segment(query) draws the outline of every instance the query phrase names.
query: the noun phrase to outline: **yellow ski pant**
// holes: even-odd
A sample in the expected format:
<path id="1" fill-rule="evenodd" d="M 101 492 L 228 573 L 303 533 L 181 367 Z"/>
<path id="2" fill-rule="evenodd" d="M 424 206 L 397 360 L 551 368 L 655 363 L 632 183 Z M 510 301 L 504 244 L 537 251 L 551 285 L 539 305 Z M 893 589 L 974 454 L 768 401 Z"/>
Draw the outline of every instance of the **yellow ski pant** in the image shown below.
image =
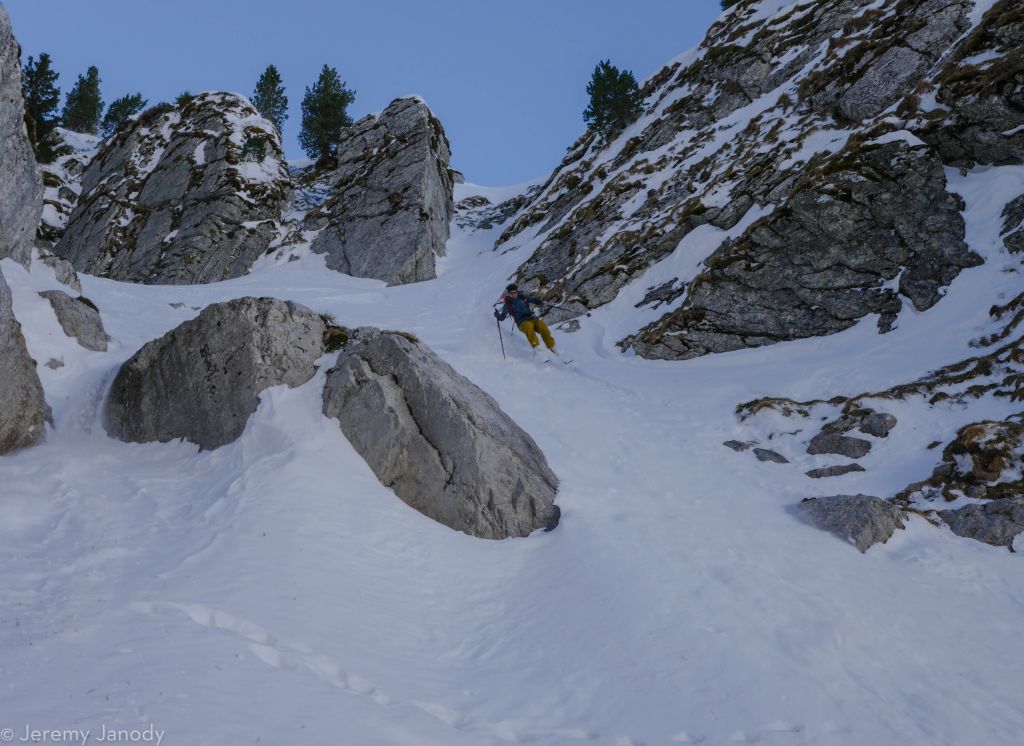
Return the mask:
<path id="1" fill-rule="evenodd" d="M 532 347 L 536 348 L 539 344 L 537 337 L 538 332 L 542 338 L 545 344 L 549 349 L 554 349 L 555 342 L 547 326 L 543 320 L 539 319 L 525 320 L 519 324 L 519 328 L 527 337 Z"/>

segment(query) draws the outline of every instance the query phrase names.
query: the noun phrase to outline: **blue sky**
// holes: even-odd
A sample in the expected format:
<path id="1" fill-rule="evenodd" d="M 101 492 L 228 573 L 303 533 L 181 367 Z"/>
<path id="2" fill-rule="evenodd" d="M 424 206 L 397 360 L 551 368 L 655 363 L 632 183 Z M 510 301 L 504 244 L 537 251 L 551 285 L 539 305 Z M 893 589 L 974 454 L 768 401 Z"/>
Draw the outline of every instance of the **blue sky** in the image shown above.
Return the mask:
<path id="1" fill-rule="evenodd" d="M 290 117 L 284 125 L 285 148 L 290 158 L 303 157 L 297 142 L 302 94 L 326 62 L 358 93 L 350 112 L 355 118 L 381 109 L 397 95 L 420 93 L 443 122 L 453 149 L 453 165 L 474 182 L 491 185 L 520 183 L 551 171 L 583 129 L 581 113 L 586 105 L 585 86 L 596 63 L 604 57 L 643 80 L 671 58 L 698 43 L 719 13 L 719 0 L 474 0 L 393 0 L 389 2 L 306 0 L 4 0 L 25 56 L 51 53 L 65 93 L 90 63 L 100 67 L 104 100 L 139 90 L 153 103 L 174 98 L 180 91 L 229 90 L 249 95 L 265 65 L 272 63 L 281 71 L 290 101 Z"/>

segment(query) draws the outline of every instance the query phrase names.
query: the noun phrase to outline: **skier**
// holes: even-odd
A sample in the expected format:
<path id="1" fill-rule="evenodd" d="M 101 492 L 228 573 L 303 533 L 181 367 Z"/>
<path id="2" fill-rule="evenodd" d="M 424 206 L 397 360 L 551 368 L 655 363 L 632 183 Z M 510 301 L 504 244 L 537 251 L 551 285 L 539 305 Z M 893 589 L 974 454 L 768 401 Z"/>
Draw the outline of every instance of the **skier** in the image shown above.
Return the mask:
<path id="1" fill-rule="evenodd" d="M 499 322 L 511 315 L 518 327 L 526 336 L 532 348 L 536 351 L 540 350 L 538 338 L 538 332 L 549 350 L 554 356 L 559 354 L 555 348 L 555 342 L 545 322 L 534 314 L 530 304 L 541 306 L 546 305 L 544 300 L 519 291 L 517 285 L 513 283 L 508 285 L 501 301 L 503 305 L 501 309 L 494 309 L 494 316 Z"/>

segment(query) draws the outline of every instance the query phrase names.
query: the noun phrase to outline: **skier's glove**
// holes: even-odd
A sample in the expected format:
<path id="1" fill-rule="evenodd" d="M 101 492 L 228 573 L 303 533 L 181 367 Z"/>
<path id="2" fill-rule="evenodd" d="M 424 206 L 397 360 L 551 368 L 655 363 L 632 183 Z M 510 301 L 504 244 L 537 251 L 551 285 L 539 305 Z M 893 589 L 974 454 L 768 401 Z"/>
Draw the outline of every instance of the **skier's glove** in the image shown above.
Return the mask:
<path id="1" fill-rule="evenodd" d="M 501 315 L 499 310 L 495 309 L 493 312 L 494 317 L 499 320 Z"/>

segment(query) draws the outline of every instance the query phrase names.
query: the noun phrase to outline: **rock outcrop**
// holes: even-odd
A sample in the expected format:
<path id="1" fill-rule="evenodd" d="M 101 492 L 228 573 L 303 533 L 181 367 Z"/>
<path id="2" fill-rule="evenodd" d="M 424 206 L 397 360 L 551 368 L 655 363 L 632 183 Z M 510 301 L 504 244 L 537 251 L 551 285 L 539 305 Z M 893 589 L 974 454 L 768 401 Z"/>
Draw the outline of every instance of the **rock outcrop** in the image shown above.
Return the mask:
<path id="1" fill-rule="evenodd" d="M 504 413 L 492 398 L 458 373 L 420 342 L 406 334 L 364 328 L 355 330 L 345 344 L 334 367 L 329 371 L 323 397 L 325 415 L 338 420 L 344 433 L 381 481 L 412 507 L 446 526 L 478 537 L 494 539 L 524 536 L 539 528 L 553 529 L 561 514 L 554 502 L 558 481 L 536 443 Z"/>
<path id="2" fill-rule="evenodd" d="M 173 284 L 205 283 L 244 275 L 275 238 L 281 213 L 292 192 L 277 129 L 239 95 L 205 92 L 179 110 L 167 104 L 150 108 L 128 127 L 105 142 L 83 173 L 79 200 L 54 251 L 70 260 L 78 271 L 130 282 Z"/>
<path id="3" fill-rule="evenodd" d="M 897 141 L 854 145 L 829 158 L 805 176 L 805 186 L 796 190 L 783 207 L 749 228 L 740 239 L 716 251 L 707 261 L 707 269 L 691 285 L 684 305 L 642 331 L 631 344 L 644 357 L 682 359 L 792 339 L 829 334 L 846 329 L 868 314 L 879 314 L 878 327 L 888 331 L 900 310 L 903 296 L 920 312 L 939 302 L 945 287 L 966 267 L 980 265 L 981 258 L 966 248 L 961 200 L 946 192 L 942 163 L 928 148 Z M 886 287 L 898 277 L 898 288 Z"/>
<path id="4" fill-rule="evenodd" d="M 44 398 L 44 392 L 36 368 L 35 362 L 29 355 L 20 326 L 13 313 L 11 291 L 0 269 L 0 454 L 35 445 L 43 441 L 45 437 L 45 424 L 51 421 L 51 411 Z"/>
<path id="5" fill-rule="evenodd" d="M 42 207 L 42 188 L 26 126 L 21 84 L 20 47 L 14 37 L 6 9 L 0 4 L 0 176 L 0 259 L 10 257 L 27 267 L 29 262 Z"/>
<path id="6" fill-rule="evenodd" d="M 1024 9 L 1018 0 L 999 0 L 966 39 L 955 50 L 937 77 L 916 94 L 919 98 L 933 97 L 937 105 L 918 112 L 909 125 L 922 139 L 934 145 L 947 165 L 970 168 L 977 164 L 998 165 L 1024 162 Z"/>
<path id="7" fill-rule="evenodd" d="M 40 291 L 40 296 L 46 298 L 50 303 L 64 332 L 75 339 L 84 348 L 95 351 L 106 351 L 110 338 L 105 332 L 99 311 L 92 302 L 83 297 L 73 297 L 59 290 Z"/>
<path id="8" fill-rule="evenodd" d="M 164 442 L 182 437 L 206 449 L 217 448 L 238 438 L 258 405 L 260 392 L 271 386 L 283 384 L 293 387 L 306 383 L 315 373 L 314 361 L 324 353 L 325 324 L 319 315 L 300 305 L 271 298 L 242 298 L 208 306 L 194 319 L 187 321 L 162 337 L 145 345 L 121 367 L 112 385 L 106 404 L 106 430 L 111 436 L 127 442 Z"/>
<path id="9" fill-rule="evenodd" d="M 910 485 L 893 499 L 896 503 L 922 511 L 933 512 L 957 534 L 997 546 L 1012 546 L 1015 536 L 1024 530 L 1024 424 L 1021 413 L 1001 421 L 983 421 L 964 426 L 945 447 L 939 464 L 928 479 Z M 944 504 L 968 497 L 974 503 L 953 509 L 944 508 Z"/>
<path id="10" fill-rule="evenodd" d="M 330 196 L 306 217 L 304 229 L 319 232 L 312 244 L 313 251 L 325 254 L 328 267 L 348 275 L 385 280 L 390 286 L 435 278 L 435 257 L 444 255 L 453 211 L 453 178 L 448 166 L 450 157 L 449 145 L 441 124 L 419 98 L 397 99 L 378 115 L 366 117 L 346 130 L 337 150 L 337 167 L 316 181 Z"/>
<path id="11" fill-rule="evenodd" d="M 965 246 L 960 198 L 947 192 L 944 166 L 1019 162 L 1024 141 L 1019 3 L 1001 0 L 983 15 L 970 0 L 885 0 L 869 4 L 853 0 L 794 2 L 766 18 L 760 2 L 738 3 L 713 26 L 698 49 L 675 60 L 644 84 L 646 111 L 608 143 L 587 132 L 500 237 L 498 250 L 528 247 L 532 253 L 514 275 L 521 286 L 569 309 L 561 318 L 611 302 L 628 284 L 638 306 L 662 310 L 662 318 L 623 339 L 622 346 L 648 358 L 679 359 L 843 331 L 867 315 L 878 315 L 880 332 L 889 331 L 905 300 L 919 312 L 939 302 L 956 274 L 981 260 Z"/>
<path id="12" fill-rule="evenodd" d="M 854 495 L 839 495 L 805 499 L 794 507 L 797 515 L 815 527 L 828 531 L 857 547 L 862 553 L 877 543 L 884 543 L 891 537 L 895 530 L 904 528 L 902 511 L 890 502 L 868 495 L 858 494 Z"/>
<path id="13" fill-rule="evenodd" d="M 789 418 L 810 422 L 826 420 L 812 440 L 811 453 L 839 453 L 856 458 L 871 446 L 883 449 L 897 423 L 895 415 L 874 408 L 898 401 L 904 406 L 956 412 L 955 419 L 962 421 L 964 411 L 979 406 L 988 411 L 1001 406 L 1010 411 L 1004 419 L 985 419 L 960 427 L 945 444 L 938 463 L 927 478 L 909 485 L 893 484 L 890 502 L 900 509 L 925 515 L 932 523 L 947 525 L 956 534 L 997 546 L 1013 547 L 1014 538 L 1024 530 L 1024 414 L 1015 403 L 1024 400 L 1024 337 L 1018 334 L 1024 319 L 1024 292 L 1008 303 L 991 309 L 991 318 L 1005 322 L 1001 330 L 971 342 L 975 348 L 995 348 L 885 390 L 826 400 L 798 401 L 782 398 L 766 398 L 744 403 L 736 409 L 742 423 L 765 413 L 769 418 Z M 814 478 L 852 472 L 852 465 L 815 469 L 806 473 Z M 804 438 L 804 427 L 795 423 L 777 434 L 781 438 Z M 942 445 L 943 441 L 921 442 L 917 447 L 929 451 Z M 855 431 L 874 437 L 872 441 L 845 435 Z M 927 411 L 919 415 L 924 422 L 934 418 L 937 414 Z M 913 438 L 913 430 L 903 437 Z"/>

